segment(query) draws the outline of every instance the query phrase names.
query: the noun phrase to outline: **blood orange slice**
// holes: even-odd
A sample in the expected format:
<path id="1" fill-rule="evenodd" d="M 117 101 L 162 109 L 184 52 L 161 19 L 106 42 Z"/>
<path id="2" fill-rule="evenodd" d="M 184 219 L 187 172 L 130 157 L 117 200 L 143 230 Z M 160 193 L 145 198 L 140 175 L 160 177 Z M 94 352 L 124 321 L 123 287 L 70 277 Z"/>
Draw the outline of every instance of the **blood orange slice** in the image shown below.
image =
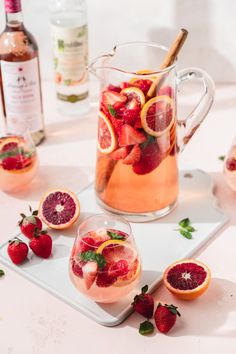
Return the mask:
<path id="1" fill-rule="evenodd" d="M 99 112 L 98 133 L 98 148 L 102 153 L 107 154 L 111 153 L 116 147 L 117 143 L 117 140 L 114 131 L 113 127 L 110 121 L 102 111 Z"/>
<path id="2" fill-rule="evenodd" d="M 78 218 L 80 213 L 80 205 L 78 199 L 74 193 L 65 189 L 55 189 L 45 193 L 41 199 L 39 207 L 39 216 L 44 223 L 49 227 L 53 229 L 65 229 L 72 225 Z"/>
<path id="3" fill-rule="evenodd" d="M 134 98 L 135 100 L 139 102 L 141 108 L 145 103 L 145 97 L 142 90 L 136 87 L 127 87 L 121 91 L 121 94 L 126 95 L 128 97 L 128 101 L 130 101 Z"/>
<path id="4" fill-rule="evenodd" d="M 137 279 L 140 274 L 141 270 L 140 260 L 136 251 L 130 244 L 124 241 L 120 240 L 107 240 L 97 249 L 96 253 L 101 253 L 105 257 L 107 264 L 107 270 L 109 277 L 114 279 L 113 285 L 118 287 L 127 285 Z"/>
<path id="5" fill-rule="evenodd" d="M 158 137 L 169 130 L 174 123 L 175 115 L 175 108 L 173 99 L 166 95 L 161 95 L 163 96 L 158 96 L 151 99 L 143 106 L 141 113 L 141 121 L 143 129 L 149 134 L 153 136 Z"/>
<path id="6" fill-rule="evenodd" d="M 165 270 L 163 278 L 164 283 L 168 290 L 181 299 L 186 300 L 192 300 L 200 296 L 205 292 L 209 285 L 211 276 L 209 268 L 201 262 L 191 259 L 186 260 L 177 262 L 171 265 Z"/>

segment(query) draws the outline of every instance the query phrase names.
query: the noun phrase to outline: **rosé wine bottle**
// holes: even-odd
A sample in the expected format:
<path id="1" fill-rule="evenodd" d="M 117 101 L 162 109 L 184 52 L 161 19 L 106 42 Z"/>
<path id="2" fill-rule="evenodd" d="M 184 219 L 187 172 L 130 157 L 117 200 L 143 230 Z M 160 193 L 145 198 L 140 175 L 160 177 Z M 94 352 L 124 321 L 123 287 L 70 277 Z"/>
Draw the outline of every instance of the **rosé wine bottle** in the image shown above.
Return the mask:
<path id="1" fill-rule="evenodd" d="M 8 134 L 18 135 L 23 133 L 27 130 L 29 130 L 36 145 L 38 145 L 45 137 L 44 131 L 42 101 L 40 77 L 38 51 L 38 47 L 34 38 L 24 27 L 20 0 L 4 0 L 5 4 L 6 20 L 6 28 L 0 36 L 0 61 L 1 65 L 0 72 L 0 84 L 4 117 L 6 128 Z"/>

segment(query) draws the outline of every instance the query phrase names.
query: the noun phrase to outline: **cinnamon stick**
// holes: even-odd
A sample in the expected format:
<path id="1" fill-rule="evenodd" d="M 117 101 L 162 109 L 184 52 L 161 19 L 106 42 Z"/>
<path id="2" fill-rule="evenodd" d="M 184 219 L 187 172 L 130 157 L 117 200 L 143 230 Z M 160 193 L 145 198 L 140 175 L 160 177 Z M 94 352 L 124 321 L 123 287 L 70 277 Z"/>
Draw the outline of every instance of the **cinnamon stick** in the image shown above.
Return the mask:
<path id="1" fill-rule="evenodd" d="M 189 32 L 185 29 L 181 29 L 179 33 L 174 42 L 173 42 L 160 67 L 160 70 L 162 70 L 173 64 L 177 57 L 177 56 L 181 49 L 187 37 L 188 33 Z M 163 79 L 163 75 L 159 75 L 153 82 L 148 92 L 147 93 L 147 97 L 150 98 L 154 96 L 158 87 Z"/>

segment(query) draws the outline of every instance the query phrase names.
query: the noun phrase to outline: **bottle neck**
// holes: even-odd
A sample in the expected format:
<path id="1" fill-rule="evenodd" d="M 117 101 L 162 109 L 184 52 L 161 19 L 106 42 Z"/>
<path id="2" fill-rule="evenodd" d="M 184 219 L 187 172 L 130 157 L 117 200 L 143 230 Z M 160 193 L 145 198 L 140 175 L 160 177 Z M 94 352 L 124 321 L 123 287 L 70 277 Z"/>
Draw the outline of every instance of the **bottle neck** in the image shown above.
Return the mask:
<path id="1" fill-rule="evenodd" d="M 19 0 L 4 0 L 5 2 L 6 21 L 7 27 L 11 27 L 12 28 L 16 27 L 23 26 L 23 17 L 21 9 L 21 1 Z"/>

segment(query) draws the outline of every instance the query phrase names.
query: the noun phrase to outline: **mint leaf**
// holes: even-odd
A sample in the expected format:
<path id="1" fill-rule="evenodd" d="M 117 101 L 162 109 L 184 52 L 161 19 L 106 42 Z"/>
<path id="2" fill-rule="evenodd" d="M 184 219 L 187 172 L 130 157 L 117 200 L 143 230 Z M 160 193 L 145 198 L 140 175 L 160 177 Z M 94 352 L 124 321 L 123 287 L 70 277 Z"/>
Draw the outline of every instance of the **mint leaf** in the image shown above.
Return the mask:
<path id="1" fill-rule="evenodd" d="M 184 218 L 186 219 L 182 219 L 179 223 L 179 227 L 180 226 L 183 228 L 185 228 L 189 226 L 190 224 L 190 219 L 188 218 Z"/>
<path id="2" fill-rule="evenodd" d="M 111 104 L 109 104 L 108 103 L 107 108 L 110 114 L 114 117 L 116 117 L 116 112 L 114 108 L 113 108 Z"/>
<path id="3" fill-rule="evenodd" d="M 221 161 L 224 161 L 226 156 L 224 155 L 222 155 L 217 158 Z"/>
<path id="4" fill-rule="evenodd" d="M 111 239 L 114 240 L 125 240 L 125 236 L 117 233 L 116 232 L 108 231 L 107 230 L 108 237 L 109 235 Z"/>
<path id="5" fill-rule="evenodd" d="M 147 135 L 147 139 L 142 143 L 140 145 L 141 149 L 143 149 L 147 147 L 147 145 L 154 143 L 155 143 L 155 137 L 151 136 L 152 135 Z"/>
<path id="6" fill-rule="evenodd" d="M 4 271 L 0 269 L 0 277 L 4 276 L 5 275 Z"/>
<path id="7" fill-rule="evenodd" d="M 183 230 L 184 229 L 180 229 L 179 231 L 181 235 L 188 239 L 192 239 L 192 235 L 191 232 Z"/>
<path id="8" fill-rule="evenodd" d="M 197 231 L 194 227 L 190 226 L 188 226 L 184 229 L 189 232 L 193 232 Z"/>
<path id="9" fill-rule="evenodd" d="M 103 255 L 95 252 L 91 250 L 84 252 L 80 254 L 80 260 L 86 262 L 93 261 L 97 263 L 100 270 L 102 270 L 105 266 L 107 262 Z"/>
<path id="10" fill-rule="evenodd" d="M 139 332 L 141 335 L 145 335 L 152 334 L 154 332 L 154 328 L 153 324 L 149 321 L 145 321 L 141 323 L 139 328 Z"/>

